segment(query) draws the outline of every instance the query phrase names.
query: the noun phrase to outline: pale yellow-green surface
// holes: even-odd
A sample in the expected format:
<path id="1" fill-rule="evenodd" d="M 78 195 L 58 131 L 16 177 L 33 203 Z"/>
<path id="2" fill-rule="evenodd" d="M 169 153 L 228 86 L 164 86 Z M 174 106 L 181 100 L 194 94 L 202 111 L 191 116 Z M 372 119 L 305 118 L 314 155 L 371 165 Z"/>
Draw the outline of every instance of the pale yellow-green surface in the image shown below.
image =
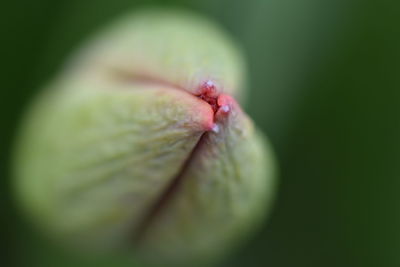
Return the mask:
<path id="1" fill-rule="evenodd" d="M 206 19 L 191 13 L 174 10 L 168 12 L 157 10 L 149 10 L 119 19 L 86 43 L 75 58 L 70 63 L 69 70 L 76 76 L 91 76 L 96 79 L 100 79 L 111 75 L 134 79 L 148 78 L 160 82 L 175 85 L 196 94 L 200 84 L 208 79 L 217 84 L 219 90 L 233 95 L 239 99 L 244 95 L 244 80 L 247 71 L 243 57 L 229 36 L 221 29 Z"/>
<path id="2" fill-rule="evenodd" d="M 77 88 L 65 88 L 52 92 L 38 103 L 24 129 L 20 147 L 18 171 L 21 194 L 37 217 L 45 223 L 49 230 L 55 229 L 82 241 L 102 245 L 99 241 L 107 239 L 106 246 L 116 235 L 119 243 L 126 231 L 134 231 L 135 225 L 163 188 L 178 171 L 180 166 L 197 142 L 212 114 L 208 105 L 185 92 L 159 87 L 145 87 L 135 86 L 134 90 L 113 90 Z"/>
<path id="3" fill-rule="evenodd" d="M 223 123 L 219 133 L 210 133 L 195 156 L 182 180 L 182 186 L 178 189 L 173 198 L 154 223 L 144 241 L 144 249 L 152 254 L 162 258 L 186 261 L 193 258 L 197 262 L 208 261 L 201 255 L 210 255 L 217 257 L 236 247 L 237 241 L 247 236 L 264 217 L 274 194 L 275 163 L 273 157 L 269 152 L 271 148 L 264 138 L 255 130 L 252 124 L 244 114 L 233 110 L 227 121 Z"/>

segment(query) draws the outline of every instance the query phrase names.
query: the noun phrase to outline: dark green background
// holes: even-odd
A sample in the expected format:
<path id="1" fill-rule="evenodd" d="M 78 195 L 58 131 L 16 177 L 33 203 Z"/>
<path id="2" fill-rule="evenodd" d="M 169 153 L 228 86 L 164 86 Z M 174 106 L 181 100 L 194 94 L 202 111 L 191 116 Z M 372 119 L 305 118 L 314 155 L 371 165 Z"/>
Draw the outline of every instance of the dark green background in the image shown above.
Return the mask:
<path id="1" fill-rule="evenodd" d="M 26 105 L 44 83 L 58 71 L 67 55 L 93 31 L 119 14 L 146 4 L 185 7 L 207 15 L 220 23 L 242 44 L 249 60 L 251 91 L 245 108 L 271 140 L 275 148 L 280 165 L 281 177 L 278 197 L 271 217 L 259 234 L 243 249 L 226 262 L 224 266 L 318 267 L 341 266 L 376 266 L 383 267 L 400 266 L 400 2 L 383 0 L 253 0 L 131 1 L 123 0 L 33 0 L 3 2 L 0 9 L 1 147 L 0 187 L 2 266 L 79 266 L 80 261 L 42 241 L 21 218 L 12 199 L 10 166 L 12 145 L 19 120 Z M 100 260 L 94 266 L 126 266 Z M 81 266 L 92 266 L 89 262 L 83 262 Z"/>

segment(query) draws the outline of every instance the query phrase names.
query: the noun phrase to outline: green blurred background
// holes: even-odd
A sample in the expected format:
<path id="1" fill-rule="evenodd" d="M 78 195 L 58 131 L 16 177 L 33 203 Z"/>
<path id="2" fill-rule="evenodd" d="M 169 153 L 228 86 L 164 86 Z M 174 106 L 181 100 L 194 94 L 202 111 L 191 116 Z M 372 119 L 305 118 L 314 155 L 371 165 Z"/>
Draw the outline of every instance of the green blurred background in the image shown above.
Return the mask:
<path id="1" fill-rule="evenodd" d="M 3 2 L 0 9 L 1 109 L 1 161 L 0 187 L 2 266 L 130 266 L 125 262 L 84 261 L 60 251 L 41 239 L 20 216 L 12 199 L 10 164 L 10 155 L 17 125 L 26 105 L 45 82 L 57 72 L 70 52 L 95 30 L 122 13 L 146 5 L 183 7 L 206 15 L 223 25 L 242 45 L 249 61 L 251 90 L 245 109 L 272 141 L 278 157 L 281 173 L 278 197 L 271 217 L 256 237 L 242 249 L 225 262 L 222 266 L 320 267 L 339 266 L 400 266 L 400 6 L 399 0 L 229 0 L 154 1 L 112 0 L 24 0 Z"/>

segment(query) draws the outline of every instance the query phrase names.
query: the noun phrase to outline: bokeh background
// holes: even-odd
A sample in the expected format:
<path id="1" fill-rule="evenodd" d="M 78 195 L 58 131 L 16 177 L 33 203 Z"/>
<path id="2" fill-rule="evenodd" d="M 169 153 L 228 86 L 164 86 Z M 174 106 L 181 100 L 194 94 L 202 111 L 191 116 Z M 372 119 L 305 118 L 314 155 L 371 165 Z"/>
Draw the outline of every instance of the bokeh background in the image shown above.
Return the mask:
<path id="1" fill-rule="evenodd" d="M 245 109 L 272 141 L 280 164 L 281 173 L 278 196 L 272 215 L 258 234 L 241 250 L 228 259 L 222 266 L 321 267 L 340 266 L 385 267 L 400 266 L 400 2 L 396 0 L 214 0 L 164 1 L 106 0 L 22 0 L 18 1 L 3 1 L 0 10 L 0 66 L 1 106 L 0 151 L 1 155 L 0 192 L 1 222 L 0 226 L 1 266 L 127 266 L 127 263 L 101 260 L 97 262 L 85 261 L 55 248 L 41 239 L 19 213 L 12 198 L 10 167 L 12 146 L 17 126 L 25 107 L 45 82 L 59 70 L 68 54 L 95 30 L 122 13 L 147 5 L 183 7 L 203 14 L 223 25 L 243 47 L 249 62 L 251 89 Z"/>

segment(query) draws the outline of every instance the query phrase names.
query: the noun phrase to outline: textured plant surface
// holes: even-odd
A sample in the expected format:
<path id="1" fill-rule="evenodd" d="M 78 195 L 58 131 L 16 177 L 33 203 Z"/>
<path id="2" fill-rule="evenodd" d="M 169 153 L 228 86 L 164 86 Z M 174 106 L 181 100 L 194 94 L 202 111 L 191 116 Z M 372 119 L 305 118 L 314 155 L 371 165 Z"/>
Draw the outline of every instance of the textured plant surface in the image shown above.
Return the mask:
<path id="1" fill-rule="evenodd" d="M 74 56 L 65 69 L 49 86 L 31 108 L 22 128 L 15 164 L 18 194 L 22 204 L 41 228 L 53 237 L 76 246 L 102 250 L 119 250 L 128 248 L 139 257 L 152 261 L 179 263 L 209 262 L 230 251 L 257 226 L 268 210 L 273 192 L 274 163 L 268 145 L 235 100 L 243 97 L 245 67 L 243 60 L 229 38 L 214 25 L 191 14 L 175 11 L 148 10 L 123 18 L 95 37 Z"/>

